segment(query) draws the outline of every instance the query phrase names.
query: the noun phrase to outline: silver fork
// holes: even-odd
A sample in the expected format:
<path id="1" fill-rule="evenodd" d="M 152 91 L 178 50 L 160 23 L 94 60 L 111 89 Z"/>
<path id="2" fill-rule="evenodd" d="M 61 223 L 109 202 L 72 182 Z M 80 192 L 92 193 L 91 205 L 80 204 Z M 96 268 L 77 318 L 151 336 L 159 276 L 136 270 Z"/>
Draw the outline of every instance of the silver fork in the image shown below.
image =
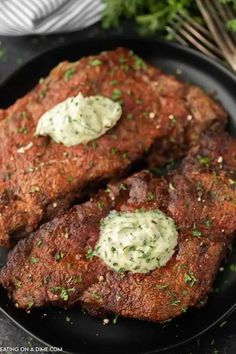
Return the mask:
<path id="1" fill-rule="evenodd" d="M 231 9 L 225 3 L 224 5 L 219 2 L 219 0 L 196 0 L 197 4 L 208 27 L 214 39 L 221 51 L 226 60 L 235 71 L 236 69 L 236 35 L 227 31 L 225 27 L 226 22 L 234 17 Z"/>
<path id="2" fill-rule="evenodd" d="M 196 48 L 203 53 L 212 58 L 218 60 L 222 60 L 223 56 L 221 50 L 218 48 L 213 36 L 209 30 L 201 25 L 185 13 L 179 12 L 175 17 L 175 19 L 170 22 L 170 26 L 167 26 L 168 33 L 174 37 L 176 41 L 184 45 L 191 45 Z"/>

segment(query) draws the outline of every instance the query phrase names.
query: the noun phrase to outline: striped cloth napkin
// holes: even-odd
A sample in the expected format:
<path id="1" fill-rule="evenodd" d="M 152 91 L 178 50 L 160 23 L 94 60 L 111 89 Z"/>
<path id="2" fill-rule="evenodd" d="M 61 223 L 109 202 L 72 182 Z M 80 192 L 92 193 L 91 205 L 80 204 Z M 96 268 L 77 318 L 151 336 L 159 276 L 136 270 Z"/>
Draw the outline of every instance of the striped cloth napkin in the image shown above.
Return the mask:
<path id="1" fill-rule="evenodd" d="M 11 36 L 35 34 L 42 34 L 60 32 L 67 32 L 81 29 L 93 24 L 100 20 L 102 12 L 105 6 L 102 0 L 0 0 L 0 35 L 6 35 Z"/>

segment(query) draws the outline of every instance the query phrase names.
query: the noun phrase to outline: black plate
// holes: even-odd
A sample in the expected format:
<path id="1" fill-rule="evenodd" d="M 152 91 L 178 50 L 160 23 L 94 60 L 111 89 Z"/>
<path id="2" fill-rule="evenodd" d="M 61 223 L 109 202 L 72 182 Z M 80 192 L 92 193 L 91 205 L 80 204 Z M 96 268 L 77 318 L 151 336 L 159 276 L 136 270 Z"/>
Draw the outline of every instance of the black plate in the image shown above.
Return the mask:
<path id="1" fill-rule="evenodd" d="M 234 247 L 224 271 L 219 273 L 214 287 L 220 290 L 211 295 L 206 306 L 199 310 L 190 310 L 184 315 L 163 325 L 122 318 L 118 318 L 117 323 L 103 326 L 101 320 L 84 313 L 78 308 L 67 311 L 55 309 L 34 310 L 31 314 L 27 314 L 21 310 L 16 309 L 8 298 L 4 290 L 0 287 L 0 298 L 1 310 L 17 324 L 43 342 L 53 346 L 62 347 L 66 351 L 76 353 L 128 354 L 155 353 L 180 344 L 196 337 L 220 321 L 236 308 L 235 298 L 236 274 L 229 270 L 229 264 L 236 263 L 236 247 Z M 229 125 L 230 134 L 236 135 L 236 77 L 223 67 L 193 50 L 177 45 L 167 43 L 152 39 L 126 38 L 81 41 L 73 44 L 55 49 L 40 56 L 20 69 L 0 87 L 0 107 L 7 106 L 17 98 L 23 95 L 36 84 L 40 77 L 46 75 L 50 69 L 63 59 L 76 60 L 83 56 L 114 48 L 118 46 L 125 46 L 132 49 L 146 59 L 168 72 L 176 74 L 182 71 L 180 78 L 197 84 L 210 92 L 216 92 L 218 98 L 223 104 L 231 117 Z M 3 249 L 0 253 L 0 262 L 4 263 L 6 253 Z"/>

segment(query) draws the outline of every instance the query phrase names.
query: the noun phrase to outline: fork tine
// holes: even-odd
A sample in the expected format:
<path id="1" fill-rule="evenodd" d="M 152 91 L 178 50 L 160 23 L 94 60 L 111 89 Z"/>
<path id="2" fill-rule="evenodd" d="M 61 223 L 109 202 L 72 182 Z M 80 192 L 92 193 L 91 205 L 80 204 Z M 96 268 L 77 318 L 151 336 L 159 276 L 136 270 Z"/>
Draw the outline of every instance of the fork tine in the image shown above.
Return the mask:
<path id="1" fill-rule="evenodd" d="M 225 29 L 225 25 L 221 20 L 218 15 L 215 9 L 212 5 L 212 2 L 211 2 L 207 0 L 205 2 L 207 6 L 209 12 L 214 20 L 216 25 L 217 25 L 218 29 L 220 32 L 221 37 L 223 37 L 224 42 L 224 46 L 227 45 L 230 52 L 231 51 L 232 53 L 236 53 L 235 45 L 234 44 L 231 39 L 229 35 L 226 31 Z"/>
<path id="2" fill-rule="evenodd" d="M 176 40 L 183 45 L 188 46 L 188 44 L 175 30 L 174 31 L 172 27 L 168 26 L 167 25 L 166 30 L 172 35 L 173 35 Z"/>
<path id="3" fill-rule="evenodd" d="M 181 17 L 189 23 L 191 24 L 203 34 L 204 34 L 210 38 L 210 39 L 214 40 L 210 31 L 206 28 L 201 25 L 196 21 L 185 13 L 185 12 L 182 11 L 180 12 L 176 15 Z"/>
<path id="4" fill-rule="evenodd" d="M 218 10 L 221 17 L 225 23 L 229 20 L 233 19 L 235 17 L 232 12 L 230 8 L 228 6 L 221 4 L 218 0 L 216 1 L 213 0 L 213 2 Z M 236 37 L 235 33 L 231 32 L 229 32 L 229 34 L 234 41 L 234 45 L 236 41 Z"/>
<path id="5" fill-rule="evenodd" d="M 228 62 L 232 66 L 235 71 L 236 69 L 236 63 L 235 59 L 226 44 L 225 37 L 223 34 L 224 33 L 226 34 L 224 27 L 225 26 L 221 26 L 219 30 L 219 28 L 215 23 L 213 17 L 211 17 L 212 14 L 213 16 L 211 4 L 209 7 L 209 2 L 206 0 L 196 0 L 198 6 L 200 11 L 208 26 L 216 42 L 221 49 L 223 54 Z M 214 14 L 215 16 L 215 11 Z"/>
<path id="6" fill-rule="evenodd" d="M 215 20 L 216 23 L 221 32 L 221 34 L 228 46 L 232 52 L 236 52 L 234 43 L 233 43 L 231 38 L 229 34 L 226 31 L 225 27 L 225 23 L 223 23 L 214 7 L 213 8 L 212 3 L 208 2 L 208 5 L 210 12 Z"/>
<path id="7" fill-rule="evenodd" d="M 184 28 L 180 27 L 175 29 L 179 32 L 177 33 L 179 34 L 186 40 L 195 47 L 203 53 L 210 57 L 214 59 L 219 60 L 219 59 L 215 54 L 210 51 L 197 40 L 192 36 L 192 34 L 187 32 Z M 176 32 L 174 34 L 176 37 Z M 173 23 L 173 27 L 175 26 Z"/>
<path id="8" fill-rule="evenodd" d="M 222 54 L 220 50 L 211 42 L 205 37 L 196 29 L 195 29 L 194 25 L 191 26 L 188 22 L 187 18 L 186 21 L 182 26 L 184 28 L 189 32 L 197 39 L 209 49 L 211 49 L 213 52 L 214 53 L 219 56 L 222 57 Z M 177 16 L 177 19 L 181 19 L 182 18 Z"/>

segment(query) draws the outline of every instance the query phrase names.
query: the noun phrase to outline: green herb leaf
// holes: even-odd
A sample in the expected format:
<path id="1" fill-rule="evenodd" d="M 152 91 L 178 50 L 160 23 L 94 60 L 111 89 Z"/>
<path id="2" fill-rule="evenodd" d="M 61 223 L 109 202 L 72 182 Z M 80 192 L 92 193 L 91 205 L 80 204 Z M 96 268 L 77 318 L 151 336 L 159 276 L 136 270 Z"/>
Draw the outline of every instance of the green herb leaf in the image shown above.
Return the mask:
<path id="1" fill-rule="evenodd" d="M 101 294 L 100 294 L 96 292 L 95 292 L 91 294 L 92 298 L 96 300 L 100 300 L 101 298 Z"/>
<path id="2" fill-rule="evenodd" d="M 176 299 L 174 299 L 171 303 L 172 306 L 178 306 L 176 305 L 180 304 L 180 300 Z"/>
<path id="3" fill-rule="evenodd" d="M 231 264 L 229 268 L 232 272 L 236 272 L 236 264 Z"/>
<path id="4" fill-rule="evenodd" d="M 93 67 L 102 65 L 103 63 L 101 60 L 95 59 L 93 61 L 92 59 L 89 63 L 91 67 L 92 66 Z"/>
<path id="5" fill-rule="evenodd" d="M 122 183 L 120 183 L 119 188 L 121 190 L 127 190 L 128 188 L 126 184 Z"/>
<path id="6" fill-rule="evenodd" d="M 200 230 L 194 229 L 192 230 L 192 234 L 194 237 L 201 238 L 202 236 L 202 232 Z"/>
<path id="7" fill-rule="evenodd" d="M 177 21 L 176 16 L 179 13 L 183 13 L 187 14 L 198 22 L 203 23 L 204 21 L 194 0 L 131 0 L 127 1 L 121 0 L 103 0 L 106 6 L 103 13 L 102 24 L 103 28 L 107 29 L 111 27 L 118 27 L 119 24 L 122 18 L 130 18 L 135 21 L 139 30 L 143 34 L 151 34 L 157 32 L 163 35 L 169 40 L 173 40 L 174 36 L 168 31 L 166 29 L 174 19 L 177 25 L 181 26 L 184 18 Z M 226 23 L 226 28 L 230 31 L 236 31 L 236 18 L 234 18 L 227 22 Z M 236 10 L 236 0 L 218 0 L 223 4 L 227 4 L 231 9 Z"/>
<path id="8" fill-rule="evenodd" d="M 117 148 L 113 147 L 111 150 L 111 154 L 114 155 L 118 154 L 117 153 Z"/>
<path id="9" fill-rule="evenodd" d="M 112 321 L 114 325 L 117 323 L 117 318 L 118 320 L 119 315 L 116 315 L 113 319 Z"/>
<path id="10" fill-rule="evenodd" d="M 70 175 L 67 177 L 67 181 L 70 183 L 72 183 L 72 182 L 74 179 L 74 177 Z"/>
<path id="11" fill-rule="evenodd" d="M 31 298 L 28 302 L 27 311 L 28 309 L 29 311 L 30 307 L 31 309 L 34 304 L 33 298 L 32 300 Z"/>
<path id="12" fill-rule="evenodd" d="M 50 290 L 54 293 L 60 292 L 60 294 L 59 294 L 61 299 L 65 301 L 67 301 L 69 297 L 69 293 L 74 292 L 75 292 L 76 289 L 75 288 L 71 288 L 67 289 L 63 287 L 59 286 L 53 288 Z"/>
<path id="13" fill-rule="evenodd" d="M 154 194 L 152 192 L 148 192 L 146 200 L 149 201 L 150 201 L 154 200 Z"/>
<path id="14" fill-rule="evenodd" d="M 64 74 L 64 81 L 67 82 L 72 78 L 75 73 L 75 68 L 70 68 L 66 70 Z"/>
<path id="15" fill-rule="evenodd" d="M 132 114 L 128 114 L 127 117 L 128 120 L 132 120 L 133 119 L 133 115 Z"/>
<path id="16" fill-rule="evenodd" d="M 207 221 L 206 219 L 204 223 L 206 227 L 208 229 L 210 229 L 212 227 L 213 221 L 211 219 L 207 219 Z"/>
<path id="17" fill-rule="evenodd" d="M 197 281 L 197 280 L 193 272 L 189 271 L 191 272 L 185 273 L 184 278 L 185 283 L 190 285 L 192 287 Z"/>
<path id="18" fill-rule="evenodd" d="M 168 285 L 164 284 L 160 284 L 162 285 L 156 285 L 156 289 L 159 290 L 164 290 L 168 289 Z"/>
<path id="19" fill-rule="evenodd" d="M 76 283 L 80 284 L 81 283 L 83 279 L 82 280 L 82 275 L 80 274 L 76 276 L 75 279 Z"/>
<path id="20" fill-rule="evenodd" d="M 116 101 L 120 99 L 122 97 L 122 93 L 121 90 L 117 89 L 114 89 L 112 93 L 112 97 L 111 95 L 112 100 Z"/>
<path id="21" fill-rule="evenodd" d="M 197 159 L 200 164 L 205 166 L 209 166 L 210 160 L 210 158 L 206 156 L 197 156 Z"/>
<path id="22" fill-rule="evenodd" d="M 93 259 L 94 255 L 94 250 L 90 247 L 87 251 L 86 255 L 86 259 L 91 260 Z"/>
<path id="23" fill-rule="evenodd" d="M 58 253 L 57 251 L 54 257 L 56 261 L 57 261 L 61 260 L 64 256 L 65 254 L 63 252 L 59 251 Z"/>

